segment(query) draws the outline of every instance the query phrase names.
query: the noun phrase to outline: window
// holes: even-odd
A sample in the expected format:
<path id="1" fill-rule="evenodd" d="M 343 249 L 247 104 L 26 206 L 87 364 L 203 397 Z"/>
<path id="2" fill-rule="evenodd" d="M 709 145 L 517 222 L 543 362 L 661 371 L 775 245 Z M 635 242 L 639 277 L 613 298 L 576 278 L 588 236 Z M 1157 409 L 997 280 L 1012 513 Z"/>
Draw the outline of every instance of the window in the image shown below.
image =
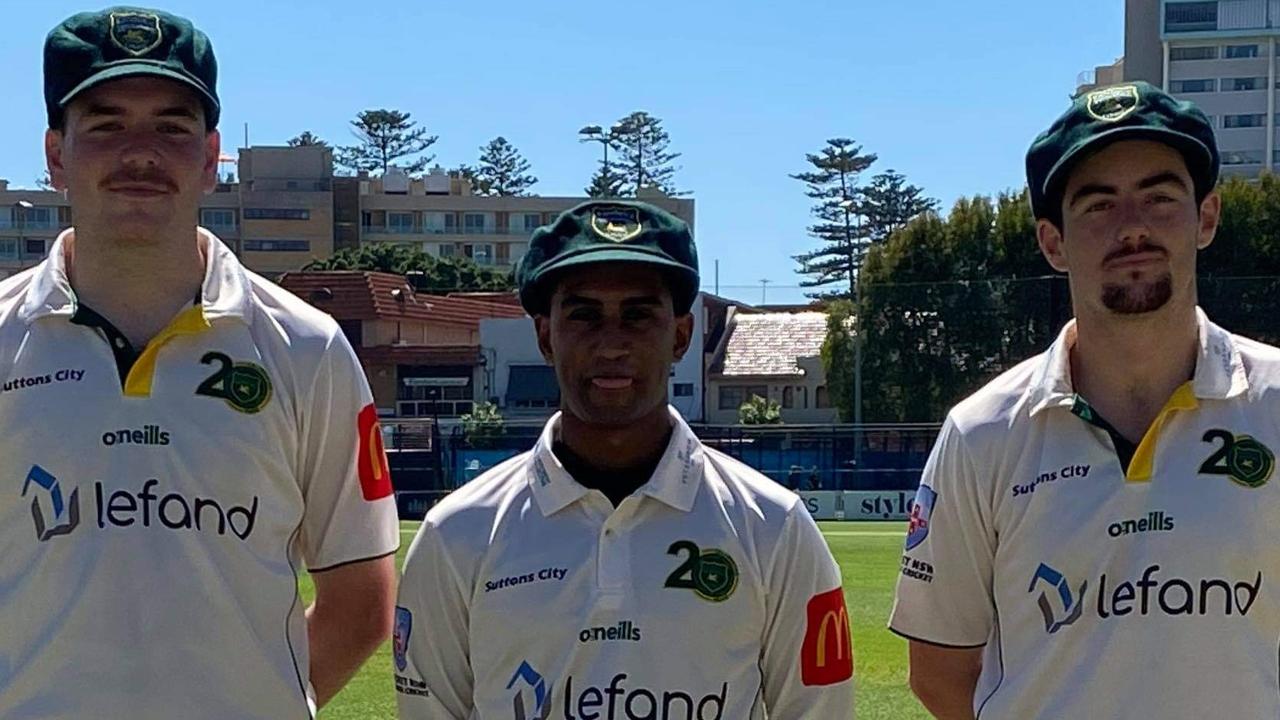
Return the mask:
<path id="1" fill-rule="evenodd" d="M 1173 93 L 1185 93 L 1214 92 L 1216 89 L 1216 81 L 1213 79 L 1191 79 L 1187 80 L 1176 80 L 1170 82 L 1170 91 Z"/>
<path id="2" fill-rule="evenodd" d="M 1250 44 L 1246 45 L 1227 45 L 1224 49 L 1224 58 L 1228 59 L 1249 58 L 1254 58 L 1259 57 L 1260 47 L 1255 44 Z"/>
<path id="3" fill-rule="evenodd" d="M 0 258 L 16 258 L 18 254 L 17 249 L 17 242 L 16 238 L 0 238 Z"/>
<path id="4" fill-rule="evenodd" d="M 815 407 L 821 409 L 830 408 L 827 386 L 819 386 L 815 392 Z"/>
<path id="5" fill-rule="evenodd" d="M 1257 149 L 1253 151 L 1226 151 L 1222 152 L 1222 165 L 1247 165 L 1262 164 L 1265 152 Z"/>
<path id="6" fill-rule="evenodd" d="M 486 226 L 486 216 L 482 213 L 467 213 L 463 215 L 464 223 L 464 234 L 484 234 Z"/>
<path id="7" fill-rule="evenodd" d="M 18 207 L 13 207 L 11 213 L 12 227 L 22 227 L 30 229 L 54 229 L 54 216 L 53 209 L 48 207 L 33 207 L 24 210 Z"/>
<path id="8" fill-rule="evenodd" d="M 675 383 L 673 386 L 673 397 L 692 397 L 693 395 L 694 385 L 691 383 Z"/>
<path id="9" fill-rule="evenodd" d="M 762 398 L 768 398 L 768 386 L 722 386 L 719 390 L 719 400 L 718 407 L 722 410 L 737 410 L 753 396 L 758 396 Z"/>
<path id="10" fill-rule="evenodd" d="M 492 265 L 494 262 L 494 245 L 485 243 L 483 244 L 469 244 L 464 246 L 464 252 L 465 256 L 471 259 L 478 265 Z"/>
<path id="11" fill-rule="evenodd" d="M 448 221 L 453 218 L 453 214 L 448 214 L 437 212 L 423 212 L 423 231 L 427 233 L 436 234 L 443 234 L 447 228 L 451 228 L 453 223 Z"/>
<path id="12" fill-rule="evenodd" d="M 527 213 L 523 215 L 523 228 L 525 233 L 531 233 L 535 230 L 542 224 L 541 219 L 541 214 L 535 213 Z"/>
<path id="13" fill-rule="evenodd" d="M 783 390 L 782 408 L 787 409 L 795 408 L 795 392 L 794 388 L 790 386 L 785 386 Z"/>
<path id="14" fill-rule="evenodd" d="M 450 242 L 439 246 L 439 257 L 446 258 L 451 258 L 456 256 L 456 246 Z"/>
<path id="15" fill-rule="evenodd" d="M 1217 46 L 1185 46 L 1183 47 L 1172 47 L 1170 50 L 1170 61 L 1176 61 L 1203 60 L 1212 60 L 1217 58 Z"/>
<path id="16" fill-rule="evenodd" d="M 449 233 L 453 233 L 457 232 L 457 215 L 451 212 L 444 214 L 444 222 L 445 232 Z"/>
<path id="17" fill-rule="evenodd" d="M 45 240 L 41 239 L 27 239 L 25 242 L 24 253 L 28 255 L 42 256 L 46 253 L 45 244 Z"/>
<path id="18" fill-rule="evenodd" d="M 1260 127 L 1264 126 L 1266 119 L 1265 114 L 1244 114 L 1240 115 L 1223 115 L 1223 128 L 1239 128 Z"/>
<path id="19" fill-rule="evenodd" d="M 387 222 L 388 230 L 393 233 L 413 233 L 413 218 L 412 212 L 389 212 L 387 218 Z"/>
<path id="20" fill-rule="evenodd" d="M 1217 29 L 1217 14 L 1218 4 L 1217 0 L 1205 2 L 1170 2 L 1165 5 L 1165 31 L 1170 33 L 1183 32 L 1211 31 Z"/>
<path id="21" fill-rule="evenodd" d="M 242 248 L 246 251 L 271 252 L 310 252 L 310 242 L 306 240 L 286 240 L 272 239 L 270 240 L 245 240 Z"/>
<path id="22" fill-rule="evenodd" d="M 1266 77 L 1245 77 L 1243 78 L 1223 78 L 1221 87 L 1223 92 L 1232 91 L 1249 91 L 1265 89 L 1267 81 Z"/>
<path id="23" fill-rule="evenodd" d="M 242 213 L 245 220 L 310 220 L 310 211 L 306 209 L 266 208 L 245 208 Z"/>
<path id="24" fill-rule="evenodd" d="M 235 211 L 231 209 L 201 209 L 201 225 L 207 228 L 214 228 L 223 229 L 235 227 Z"/>

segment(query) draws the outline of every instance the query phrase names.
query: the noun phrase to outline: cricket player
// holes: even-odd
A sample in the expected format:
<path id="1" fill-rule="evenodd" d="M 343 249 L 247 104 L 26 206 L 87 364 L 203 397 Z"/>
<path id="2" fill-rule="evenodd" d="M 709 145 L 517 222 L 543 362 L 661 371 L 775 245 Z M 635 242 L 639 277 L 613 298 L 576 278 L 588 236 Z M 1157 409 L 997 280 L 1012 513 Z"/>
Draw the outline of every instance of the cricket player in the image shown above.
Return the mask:
<path id="1" fill-rule="evenodd" d="M 1026 166 L 1040 249 L 1054 269 L 1068 274 L 1075 316 L 1048 351 L 1017 366 L 956 406 L 948 416 L 924 473 L 914 507 L 890 628 L 909 639 L 911 687 L 936 717 L 1023 720 L 1071 718 L 1148 719 L 1260 718 L 1280 716 L 1280 559 L 1275 530 L 1280 518 L 1280 483 L 1272 483 L 1280 437 L 1280 351 L 1218 328 L 1197 306 L 1196 257 L 1213 240 L 1219 219 L 1219 155 L 1211 124 L 1200 110 L 1145 83 L 1129 83 L 1086 92 L 1030 146 Z"/>
<path id="2" fill-rule="evenodd" d="M 184 19 L 151 9 L 116 8 L 73 16 L 52 30 L 45 43 L 46 154 L 52 181 L 69 198 L 74 224 L 57 239 L 43 263 L 0 283 L 0 656 L 0 719 L 306 719 L 337 692 L 387 635 L 392 625 L 398 528 L 375 409 L 362 371 L 336 322 L 244 268 L 230 248 L 196 224 L 200 197 L 213 188 L 219 148 L 216 65 L 209 39 Z M 309 569 L 316 589 L 315 603 L 304 609 L 296 575 Z"/>
<path id="3" fill-rule="evenodd" d="M 854 664 L 839 570 L 805 506 L 794 493 L 725 455 L 705 447 L 666 401 L 670 368 L 689 349 L 699 275 L 695 247 L 687 224 L 654 206 L 638 202 L 592 201 L 567 211 L 535 233 L 517 272 L 521 302 L 534 319 L 540 349 L 557 374 L 562 401 L 533 450 L 489 470 L 430 510 L 406 558 L 395 628 L 395 667 L 401 717 L 407 720 L 741 720 L 762 718 L 830 720 L 852 718 Z"/>

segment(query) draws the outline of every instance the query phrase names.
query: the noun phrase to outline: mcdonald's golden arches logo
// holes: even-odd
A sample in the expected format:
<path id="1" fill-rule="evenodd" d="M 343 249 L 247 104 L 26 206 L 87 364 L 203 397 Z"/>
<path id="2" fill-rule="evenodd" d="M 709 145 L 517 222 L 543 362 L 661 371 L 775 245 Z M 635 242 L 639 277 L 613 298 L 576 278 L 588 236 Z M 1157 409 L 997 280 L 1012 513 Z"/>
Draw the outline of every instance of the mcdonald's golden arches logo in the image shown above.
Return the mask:
<path id="1" fill-rule="evenodd" d="M 842 588 L 838 588 L 816 595 L 810 599 L 807 608 L 806 629 L 801 658 L 802 681 L 805 686 L 822 686 L 840 683 L 852 677 L 854 670 L 854 661 L 848 616 Z"/>

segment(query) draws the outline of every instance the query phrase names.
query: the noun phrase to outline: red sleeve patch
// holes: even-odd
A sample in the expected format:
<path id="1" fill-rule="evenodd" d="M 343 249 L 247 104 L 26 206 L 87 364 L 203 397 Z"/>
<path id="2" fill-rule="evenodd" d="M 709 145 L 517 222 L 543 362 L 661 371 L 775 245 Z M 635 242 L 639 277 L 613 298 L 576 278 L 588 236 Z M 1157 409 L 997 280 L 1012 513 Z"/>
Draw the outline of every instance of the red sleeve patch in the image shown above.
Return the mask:
<path id="1" fill-rule="evenodd" d="M 852 677 L 854 672 L 854 662 L 848 617 L 842 588 L 838 588 L 816 595 L 809 600 L 807 607 L 807 624 L 801 655 L 802 682 L 806 686 L 822 686 L 840 683 Z"/>
<path id="2" fill-rule="evenodd" d="M 366 501 L 373 501 L 393 495 L 393 488 L 375 405 L 369 404 L 362 409 L 358 416 L 358 437 L 357 462 L 359 479 L 363 496 Z"/>

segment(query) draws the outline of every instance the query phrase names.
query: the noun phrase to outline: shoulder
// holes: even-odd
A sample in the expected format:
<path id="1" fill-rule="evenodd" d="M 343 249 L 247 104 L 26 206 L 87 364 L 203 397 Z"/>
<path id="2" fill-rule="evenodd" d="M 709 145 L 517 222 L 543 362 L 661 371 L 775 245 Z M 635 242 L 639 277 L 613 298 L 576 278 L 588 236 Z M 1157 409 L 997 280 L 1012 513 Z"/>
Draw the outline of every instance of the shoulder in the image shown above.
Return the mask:
<path id="1" fill-rule="evenodd" d="M 1003 373 L 953 407 L 946 418 L 954 431 L 967 436 L 980 435 L 993 429 L 1007 430 L 1018 422 L 1029 418 L 1030 412 L 1028 393 L 1047 360 L 1046 354 L 1040 354 L 1024 361 Z"/>
<path id="2" fill-rule="evenodd" d="M 327 313 L 316 308 L 282 287 L 246 269 L 245 273 L 249 288 L 252 319 L 255 332 L 268 333 L 288 342 L 292 348 L 315 346 L 323 349 L 340 332 L 337 321 Z"/>
<path id="3" fill-rule="evenodd" d="M 0 281 L 0 322 L 3 322 L 16 315 L 25 300 L 29 289 L 41 266 L 37 265 Z"/>
<path id="4" fill-rule="evenodd" d="M 703 446 L 706 466 L 705 478 L 714 494 L 722 503 L 732 507 L 740 507 L 747 514 L 767 524 L 777 524 L 779 528 L 785 521 L 786 514 L 803 505 L 800 496 L 742 462 L 720 451 Z"/>
<path id="5" fill-rule="evenodd" d="M 1238 335 L 1231 335 L 1232 340 L 1235 345 L 1245 369 L 1251 393 L 1255 397 L 1265 397 L 1274 399 L 1280 396 L 1280 348 Z"/>
<path id="6" fill-rule="evenodd" d="M 430 509 L 424 519 L 424 525 L 429 527 L 445 545 L 481 548 L 487 546 L 493 529 L 518 497 L 531 496 L 528 483 L 528 466 L 533 451 L 528 451 L 500 463 L 451 493 Z"/>

